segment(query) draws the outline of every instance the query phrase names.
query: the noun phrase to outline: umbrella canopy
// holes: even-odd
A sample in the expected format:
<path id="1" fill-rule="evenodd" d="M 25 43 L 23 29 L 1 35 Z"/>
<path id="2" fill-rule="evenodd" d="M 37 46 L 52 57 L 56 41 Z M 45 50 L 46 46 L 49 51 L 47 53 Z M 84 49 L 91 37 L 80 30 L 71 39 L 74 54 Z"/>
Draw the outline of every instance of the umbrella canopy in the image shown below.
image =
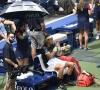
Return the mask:
<path id="1" fill-rule="evenodd" d="M 29 1 L 23 1 L 19 2 L 16 2 L 12 4 L 8 7 L 3 10 L 0 14 L 0 16 L 5 18 L 8 19 L 24 19 L 35 18 L 39 18 L 43 17 L 48 14 L 49 14 L 42 6 L 33 2 Z"/>

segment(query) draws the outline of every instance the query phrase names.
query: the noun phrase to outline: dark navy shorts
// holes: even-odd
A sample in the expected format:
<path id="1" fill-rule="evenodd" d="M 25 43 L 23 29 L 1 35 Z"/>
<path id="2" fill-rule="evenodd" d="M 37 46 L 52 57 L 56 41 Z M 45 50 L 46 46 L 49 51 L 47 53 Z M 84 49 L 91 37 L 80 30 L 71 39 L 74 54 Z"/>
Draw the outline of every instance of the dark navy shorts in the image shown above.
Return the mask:
<path id="1" fill-rule="evenodd" d="M 94 14 L 96 20 L 100 19 L 100 6 L 99 6 L 96 4 L 95 3 Z"/>
<path id="2" fill-rule="evenodd" d="M 78 22 L 78 29 L 89 30 L 90 25 L 89 22 L 84 23 L 80 22 Z"/>
<path id="3" fill-rule="evenodd" d="M 99 19 L 100 21 L 100 11 L 96 11 L 95 17 L 97 21 Z"/>
<path id="4" fill-rule="evenodd" d="M 16 58 L 20 60 L 20 59 L 29 58 L 29 51 L 23 51 L 16 49 L 15 55 L 16 53 Z"/>

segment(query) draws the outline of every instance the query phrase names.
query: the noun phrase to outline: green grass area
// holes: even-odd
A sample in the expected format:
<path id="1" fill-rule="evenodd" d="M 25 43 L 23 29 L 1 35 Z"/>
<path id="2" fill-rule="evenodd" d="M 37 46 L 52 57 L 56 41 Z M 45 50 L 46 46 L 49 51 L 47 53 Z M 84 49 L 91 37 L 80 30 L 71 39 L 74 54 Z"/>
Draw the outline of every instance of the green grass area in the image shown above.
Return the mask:
<path id="1" fill-rule="evenodd" d="M 100 74 L 99 71 L 100 73 L 100 68 L 98 68 L 96 67 L 100 64 L 87 62 L 80 61 L 79 62 L 81 66 L 82 70 L 85 70 L 94 74 L 95 74 L 96 77 L 100 78 Z M 68 86 L 68 88 L 67 86 L 68 90 L 85 90 L 83 89 L 90 90 L 100 90 L 100 88 L 89 87 L 85 87 L 73 86 Z M 62 89 L 58 89 L 56 90 L 60 90 Z"/>
<path id="2" fill-rule="evenodd" d="M 0 90 L 3 90 L 6 80 L 5 77 L 1 77 L 0 75 Z"/>
<path id="3" fill-rule="evenodd" d="M 96 40 L 88 44 L 89 48 L 90 48 L 92 49 L 88 51 L 99 52 L 100 52 L 100 40 Z M 97 33 L 96 29 L 94 29 L 94 39 L 96 37 L 96 33 Z"/>

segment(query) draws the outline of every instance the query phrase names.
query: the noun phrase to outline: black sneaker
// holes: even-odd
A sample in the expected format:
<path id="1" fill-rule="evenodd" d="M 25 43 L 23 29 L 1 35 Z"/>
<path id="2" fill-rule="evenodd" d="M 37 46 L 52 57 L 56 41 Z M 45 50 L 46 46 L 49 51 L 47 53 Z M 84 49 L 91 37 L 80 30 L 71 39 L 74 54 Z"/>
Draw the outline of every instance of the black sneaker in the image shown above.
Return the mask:
<path id="1" fill-rule="evenodd" d="M 71 82 L 66 83 L 70 86 L 76 86 L 76 84 L 72 82 Z"/>
<path id="2" fill-rule="evenodd" d="M 67 90 L 67 86 L 66 88 L 64 84 L 60 84 L 58 88 L 60 88 L 62 90 Z"/>

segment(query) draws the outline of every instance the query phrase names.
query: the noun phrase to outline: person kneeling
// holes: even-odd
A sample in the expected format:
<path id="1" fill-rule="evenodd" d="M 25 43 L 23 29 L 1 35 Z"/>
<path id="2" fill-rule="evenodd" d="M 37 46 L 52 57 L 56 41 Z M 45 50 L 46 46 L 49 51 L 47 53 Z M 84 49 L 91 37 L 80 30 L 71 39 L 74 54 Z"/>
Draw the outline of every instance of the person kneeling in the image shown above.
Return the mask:
<path id="1" fill-rule="evenodd" d="M 56 56 L 60 56 L 60 43 L 58 41 L 54 44 L 53 45 L 53 40 L 52 36 L 49 35 L 45 37 L 45 41 L 41 51 L 42 51 L 42 58 L 44 61 L 45 66 L 49 69 L 54 69 L 58 71 L 58 78 L 60 82 L 60 86 L 59 86 L 62 90 L 64 88 L 65 90 L 65 86 L 63 80 L 63 74 L 66 69 L 67 71 L 67 82 L 68 80 L 67 84 L 70 85 L 68 84 L 72 85 L 74 83 L 70 82 L 70 75 L 72 74 L 74 67 L 74 63 L 72 62 L 63 61 L 57 58 L 56 57 Z"/>

